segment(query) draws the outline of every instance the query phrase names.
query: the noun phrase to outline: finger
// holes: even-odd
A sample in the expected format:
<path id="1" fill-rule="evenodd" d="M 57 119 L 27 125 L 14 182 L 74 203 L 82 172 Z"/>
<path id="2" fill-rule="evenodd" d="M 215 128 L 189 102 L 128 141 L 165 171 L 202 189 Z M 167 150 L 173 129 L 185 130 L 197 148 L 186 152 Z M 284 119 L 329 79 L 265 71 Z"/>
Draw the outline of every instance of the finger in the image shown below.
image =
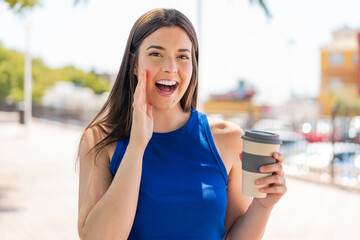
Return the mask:
<path id="1" fill-rule="evenodd" d="M 280 186 L 285 185 L 286 181 L 284 177 L 279 175 L 272 175 L 270 176 L 258 179 L 255 182 L 256 185 L 262 185 L 273 184 L 277 186 Z"/>
<path id="2" fill-rule="evenodd" d="M 147 76 L 147 72 L 148 71 L 144 70 L 141 76 L 140 84 L 139 89 L 140 87 L 141 99 L 141 100 L 145 102 L 146 100 L 146 88 Z"/>
<path id="3" fill-rule="evenodd" d="M 242 152 L 240 152 L 239 155 L 241 162 L 242 160 Z"/>
<path id="4" fill-rule="evenodd" d="M 285 194 L 287 190 L 287 187 L 284 185 L 280 185 L 282 186 L 273 186 L 261 188 L 260 189 L 259 191 L 264 193 L 271 194 Z"/>
<path id="5" fill-rule="evenodd" d="M 284 161 L 284 157 L 281 153 L 275 152 L 274 154 L 273 152 L 273 156 L 277 161 L 278 159 L 278 161 L 281 165 Z"/>
<path id="6" fill-rule="evenodd" d="M 283 176 L 284 174 L 283 168 L 281 164 L 279 163 L 274 163 L 276 164 L 272 164 L 261 166 L 259 169 L 259 171 L 262 173 L 271 173 L 275 172 L 278 175 Z"/>
<path id="7" fill-rule="evenodd" d="M 134 100 L 133 107 L 138 106 L 142 107 L 143 109 L 144 98 L 146 101 L 146 91 L 143 89 L 146 89 L 146 83 L 145 85 L 146 79 L 146 69 L 139 78 L 138 81 L 135 91 L 134 96 Z"/>
<path id="8" fill-rule="evenodd" d="M 137 103 L 140 95 L 141 89 L 140 90 L 141 80 L 141 76 L 138 80 L 135 90 L 134 95 L 134 104 L 136 101 Z"/>
<path id="9" fill-rule="evenodd" d="M 149 103 L 147 103 L 147 114 L 150 119 L 154 118 L 153 117 L 152 112 L 152 105 Z"/>

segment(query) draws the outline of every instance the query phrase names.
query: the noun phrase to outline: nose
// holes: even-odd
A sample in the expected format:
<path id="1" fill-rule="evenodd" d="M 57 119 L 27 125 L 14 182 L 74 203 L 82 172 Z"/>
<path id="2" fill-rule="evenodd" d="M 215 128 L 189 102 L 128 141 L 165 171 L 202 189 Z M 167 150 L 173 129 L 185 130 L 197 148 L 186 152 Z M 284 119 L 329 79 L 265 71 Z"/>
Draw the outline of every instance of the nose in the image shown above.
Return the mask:
<path id="1" fill-rule="evenodd" d="M 164 63 L 161 69 L 163 72 L 170 73 L 177 73 L 178 71 L 176 61 L 172 58 L 168 58 Z"/>

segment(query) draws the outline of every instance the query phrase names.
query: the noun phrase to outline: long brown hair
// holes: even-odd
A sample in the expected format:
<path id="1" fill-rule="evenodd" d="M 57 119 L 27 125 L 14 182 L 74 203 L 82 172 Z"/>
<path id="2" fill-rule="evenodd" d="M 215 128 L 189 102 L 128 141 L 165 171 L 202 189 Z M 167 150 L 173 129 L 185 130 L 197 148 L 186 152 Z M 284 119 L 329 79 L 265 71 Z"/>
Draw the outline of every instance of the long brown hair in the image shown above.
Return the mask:
<path id="1" fill-rule="evenodd" d="M 137 62 L 139 48 L 143 40 L 148 36 L 157 30 L 162 27 L 180 27 L 186 32 L 192 43 L 192 61 L 193 69 L 189 87 L 180 101 L 181 107 L 185 112 L 189 112 L 192 108 L 196 109 L 198 89 L 198 42 L 195 30 L 189 19 L 183 14 L 177 10 L 173 9 L 154 9 L 144 14 L 137 20 L 132 29 L 129 36 L 119 71 L 116 80 L 107 100 L 99 112 L 86 128 L 98 127 L 107 136 L 94 146 L 97 153 L 103 148 L 108 145 L 115 142 L 129 137 L 132 123 L 132 110 L 133 97 L 137 83 L 137 78 L 134 73 L 134 67 Z"/>

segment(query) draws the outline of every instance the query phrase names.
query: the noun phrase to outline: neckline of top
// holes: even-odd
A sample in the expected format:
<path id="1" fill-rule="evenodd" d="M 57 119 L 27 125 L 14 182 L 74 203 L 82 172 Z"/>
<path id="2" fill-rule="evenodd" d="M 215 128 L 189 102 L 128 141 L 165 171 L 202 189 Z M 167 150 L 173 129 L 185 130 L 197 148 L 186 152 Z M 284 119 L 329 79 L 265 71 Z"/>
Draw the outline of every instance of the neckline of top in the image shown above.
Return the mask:
<path id="1" fill-rule="evenodd" d="M 188 129 L 191 124 L 191 123 L 196 116 L 196 114 L 193 114 L 197 111 L 194 109 L 191 110 L 191 115 L 189 119 L 186 123 L 186 124 L 181 127 L 180 128 L 170 132 L 161 133 L 155 132 L 153 132 L 153 136 L 151 137 L 168 137 L 181 134 L 182 133 Z"/>

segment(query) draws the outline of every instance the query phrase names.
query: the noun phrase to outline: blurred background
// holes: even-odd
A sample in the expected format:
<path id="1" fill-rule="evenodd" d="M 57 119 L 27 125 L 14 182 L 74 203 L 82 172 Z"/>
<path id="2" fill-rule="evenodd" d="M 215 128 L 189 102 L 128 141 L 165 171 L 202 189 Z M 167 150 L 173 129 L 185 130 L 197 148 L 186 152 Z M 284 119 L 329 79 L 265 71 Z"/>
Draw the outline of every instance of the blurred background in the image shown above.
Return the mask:
<path id="1" fill-rule="evenodd" d="M 159 7 L 175 8 L 183 12 L 193 23 L 198 33 L 200 48 L 199 110 L 211 116 L 235 122 L 244 129 L 256 129 L 279 133 L 283 143 L 280 151 L 287 157 L 284 165 L 288 181 L 288 192 L 274 210 L 263 239 L 360 239 L 360 229 L 356 227 L 360 214 L 360 20 L 358 13 L 360 2 L 356 0 L 309 1 L 213 0 L 136 0 L 132 1 L 98 0 L 0 0 L 0 239 L 76 239 L 77 197 L 77 177 L 74 166 L 78 141 L 84 128 L 92 119 L 105 101 L 115 80 L 130 29 L 138 17 L 148 10 Z"/>

